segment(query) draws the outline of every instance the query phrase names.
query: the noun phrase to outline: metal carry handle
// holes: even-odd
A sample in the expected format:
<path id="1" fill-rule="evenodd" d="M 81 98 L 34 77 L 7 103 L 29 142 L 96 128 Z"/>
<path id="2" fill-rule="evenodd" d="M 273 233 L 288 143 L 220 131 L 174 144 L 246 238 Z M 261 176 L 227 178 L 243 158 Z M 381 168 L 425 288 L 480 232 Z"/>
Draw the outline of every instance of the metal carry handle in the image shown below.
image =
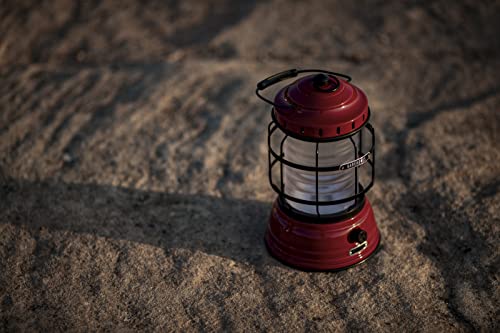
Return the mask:
<path id="1" fill-rule="evenodd" d="M 278 82 L 289 78 L 295 77 L 299 74 L 297 69 L 291 69 L 273 75 L 257 83 L 257 90 L 263 90 L 272 85 L 273 85 Z"/>
<path id="2" fill-rule="evenodd" d="M 256 94 L 258 97 L 267 103 L 275 107 L 277 107 L 274 102 L 261 95 L 259 92 L 281 81 L 295 77 L 296 77 L 300 74 L 305 73 L 312 73 L 310 72 L 322 73 L 345 78 L 348 83 L 353 79 L 351 77 L 345 74 L 329 71 L 318 69 L 305 69 L 301 70 L 297 69 L 289 69 L 291 70 L 286 70 L 273 75 L 257 83 Z"/>

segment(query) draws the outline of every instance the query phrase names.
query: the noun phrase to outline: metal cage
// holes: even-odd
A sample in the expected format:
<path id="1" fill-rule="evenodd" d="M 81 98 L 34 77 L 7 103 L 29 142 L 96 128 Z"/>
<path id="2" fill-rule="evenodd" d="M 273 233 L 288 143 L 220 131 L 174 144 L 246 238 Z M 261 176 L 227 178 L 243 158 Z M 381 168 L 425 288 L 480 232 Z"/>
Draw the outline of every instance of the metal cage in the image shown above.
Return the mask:
<path id="1" fill-rule="evenodd" d="M 362 206 L 364 202 L 364 195 L 373 186 L 375 171 L 375 140 L 374 129 L 367 119 L 364 125 L 352 132 L 341 136 L 328 139 L 319 139 L 302 137 L 288 131 L 281 126 L 276 120 L 273 109 L 271 112 L 272 121 L 268 124 L 268 159 L 269 163 L 268 168 L 270 185 L 279 196 L 279 201 L 281 205 L 292 213 L 308 217 L 313 217 L 317 222 L 317 218 L 327 218 L 330 220 L 337 217 L 344 217 L 348 214 L 357 212 Z M 319 201 L 319 174 L 326 172 L 347 170 L 355 167 L 355 194 L 351 196 L 335 200 L 325 201 Z M 307 200 L 295 197 L 285 193 L 285 184 L 283 180 L 283 164 L 287 167 L 310 172 L 315 172 L 316 178 L 315 184 L 316 188 L 316 195 L 314 201 Z M 338 165 L 326 166 L 318 167 L 319 155 L 319 145 L 341 140 L 350 140 L 353 146 L 355 159 Z M 299 140 L 315 143 L 316 147 L 316 157 L 315 166 L 310 166 L 298 164 L 290 161 L 286 159 L 283 148 L 286 140 L 290 137 Z M 319 207 L 324 206 L 341 204 L 354 200 L 354 204 L 345 211 L 340 213 L 324 215 L 320 214 Z M 286 199 L 297 203 L 316 206 L 316 215 L 311 215 L 297 210 L 286 203 Z M 370 181 L 366 186 L 360 183 L 358 177 L 358 169 L 366 164 L 371 167 L 371 177 Z M 272 138 L 278 128 L 284 135 L 279 146 L 279 152 L 274 151 L 272 145 Z M 366 128 L 371 135 L 371 147 L 365 151 L 363 149 L 363 129 Z M 273 180 L 273 168 L 279 167 L 280 187 Z M 359 139 L 357 143 L 353 138 L 359 132 Z"/>

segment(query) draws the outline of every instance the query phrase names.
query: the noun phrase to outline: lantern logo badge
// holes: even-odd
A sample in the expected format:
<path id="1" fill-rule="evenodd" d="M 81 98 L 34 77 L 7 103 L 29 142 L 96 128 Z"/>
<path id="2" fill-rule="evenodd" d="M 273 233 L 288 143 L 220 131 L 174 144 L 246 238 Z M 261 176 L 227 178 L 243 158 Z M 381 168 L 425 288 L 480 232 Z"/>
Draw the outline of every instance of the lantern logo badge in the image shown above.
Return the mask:
<path id="1" fill-rule="evenodd" d="M 367 162 L 369 158 L 370 154 L 370 152 L 367 152 L 366 154 L 355 160 L 350 162 L 345 163 L 341 165 L 340 165 L 339 169 L 342 170 L 350 169 L 351 168 L 360 166 Z"/>
<path id="2" fill-rule="evenodd" d="M 369 123 L 370 111 L 367 98 L 361 89 L 350 83 L 351 78 L 344 74 L 324 70 L 308 69 L 302 70 L 292 69 L 274 75 L 259 82 L 256 91 L 257 96 L 272 106 L 271 119 L 268 128 L 268 156 L 270 185 L 278 195 L 271 212 L 265 238 L 269 252 L 276 258 L 289 265 L 308 270 L 336 270 L 348 268 L 365 260 L 376 251 L 380 242 L 380 235 L 370 202 L 365 195 L 373 185 L 375 174 L 375 138 L 373 126 Z M 282 87 L 272 101 L 261 94 L 263 90 L 284 80 L 297 77 L 302 74 L 307 74 Z"/>

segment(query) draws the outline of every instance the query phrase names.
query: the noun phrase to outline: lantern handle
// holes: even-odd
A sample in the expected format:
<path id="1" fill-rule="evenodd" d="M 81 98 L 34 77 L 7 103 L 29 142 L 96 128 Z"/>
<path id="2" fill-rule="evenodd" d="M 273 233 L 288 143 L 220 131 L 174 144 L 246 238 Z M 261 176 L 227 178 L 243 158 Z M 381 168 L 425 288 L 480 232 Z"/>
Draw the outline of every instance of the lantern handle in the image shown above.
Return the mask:
<path id="1" fill-rule="evenodd" d="M 345 78 L 348 83 L 353 79 L 351 77 L 345 74 L 329 71 L 318 69 L 301 69 L 303 70 L 295 69 L 290 69 L 278 73 L 271 76 L 257 83 L 256 94 L 259 98 L 271 105 L 277 108 L 277 105 L 272 101 L 261 95 L 260 91 L 264 90 L 270 86 L 284 80 L 296 77 L 300 74 L 305 73 L 309 73 L 314 72 L 327 74 L 335 76 L 339 76 Z"/>

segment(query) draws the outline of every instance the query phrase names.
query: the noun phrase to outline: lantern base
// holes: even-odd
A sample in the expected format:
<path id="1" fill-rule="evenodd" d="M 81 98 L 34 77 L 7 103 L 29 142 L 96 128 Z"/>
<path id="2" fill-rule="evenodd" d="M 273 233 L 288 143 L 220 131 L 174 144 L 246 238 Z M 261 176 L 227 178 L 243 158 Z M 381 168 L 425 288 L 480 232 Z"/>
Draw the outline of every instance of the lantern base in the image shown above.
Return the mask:
<path id="1" fill-rule="evenodd" d="M 277 259 L 286 264 L 300 269 L 312 271 L 332 271 L 345 269 L 363 262 L 378 249 L 380 241 L 380 234 L 376 224 L 372 208 L 366 197 L 363 206 L 359 212 L 342 220 L 330 223 L 320 220 L 316 223 L 300 222 L 285 212 L 277 199 L 274 203 L 265 237 L 265 241 L 269 252 Z"/>

